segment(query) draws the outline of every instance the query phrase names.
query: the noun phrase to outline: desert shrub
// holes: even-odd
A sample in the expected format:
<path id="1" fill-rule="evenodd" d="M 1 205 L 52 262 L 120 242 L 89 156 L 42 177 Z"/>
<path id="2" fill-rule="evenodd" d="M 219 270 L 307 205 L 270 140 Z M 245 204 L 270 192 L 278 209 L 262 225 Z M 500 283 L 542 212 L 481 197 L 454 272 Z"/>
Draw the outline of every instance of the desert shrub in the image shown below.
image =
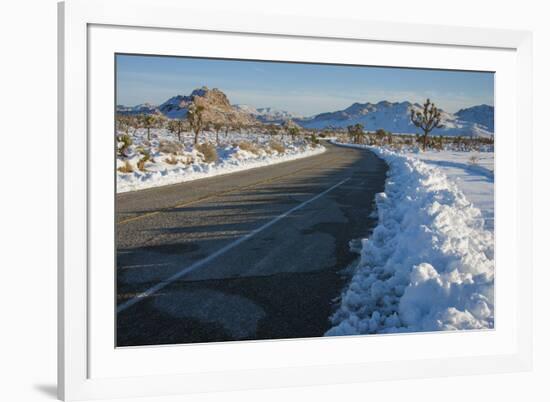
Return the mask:
<path id="1" fill-rule="evenodd" d="M 246 141 L 242 141 L 237 144 L 240 149 L 256 154 L 259 154 L 260 151 L 257 145 L 253 143 Z"/>
<path id="2" fill-rule="evenodd" d="M 131 173 L 134 171 L 132 166 L 128 160 L 126 160 L 123 166 L 119 167 L 117 170 L 122 173 Z"/>
<path id="3" fill-rule="evenodd" d="M 162 141 L 159 145 L 158 151 L 163 153 L 170 154 L 178 154 L 181 152 L 182 148 L 181 144 L 175 143 L 177 142 L 167 141 Z"/>
<path id="4" fill-rule="evenodd" d="M 137 164 L 138 169 L 143 172 L 145 172 L 148 170 L 145 167 L 146 160 L 144 160 L 143 158 L 139 160 Z"/>
<path id="5" fill-rule="evenodd" d="M 196 150 L 202 154 L 204 159 L 204 162 L 209 163 L 210 163 L 214 162 L 218 160 L 218 156 L 215 145 L 208 143 L 203 143 L 195 146 Z"/>
<path id="6" fill-rule="evenodd" d="M 185 165 L 189 165 L 194 163 L 195 161 L 193 157 L 189 155 L 185 155 L 187 156 L 183 156 L 180 160 L 181 163 Z"/>
<path id="7" fill-rule="evenodd" d="M 147 171 L 145 167 L 145 163 L 149 161 L 153 161 L 149 150 L 142 148 L 141 147 L 138 151 L 142 156 L 142 158 L 138 161 L 137 166 L 140 171 L 145 172 Z"/>
<path id="8" fill-rule="evenodd" d="M 165 162 L 172 165 L 176 165 L 178 162 L 178 160 L 175 155 L 171 155 L 170 157 L 164 159 Z"/>
<path id="9" fill-rule="evenodd" d="M 468 162 L 469 164 L 474 165 L 478 165 L 480 159 L 478 155 L 473 155 L 469 158 Z"/>
<path id="10" fill-rule="evenodd" d="M 281 154 L 282 154 L 285 152 L 285 148 L 284 144 L 275 141 L 271 141 L 269 144 L 269 147 L 274 150 Z"/>

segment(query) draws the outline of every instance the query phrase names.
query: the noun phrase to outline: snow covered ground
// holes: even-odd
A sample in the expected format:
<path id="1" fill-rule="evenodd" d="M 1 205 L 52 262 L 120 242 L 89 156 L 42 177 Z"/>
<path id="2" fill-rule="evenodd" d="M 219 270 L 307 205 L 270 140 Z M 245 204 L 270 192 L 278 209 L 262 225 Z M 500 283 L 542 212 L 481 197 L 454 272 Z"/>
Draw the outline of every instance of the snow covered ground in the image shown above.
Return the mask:
<path id="1" fill-rule="evenodd" d="M 458 152 L 445 150 L 447 151 L 432 151 L 409 153 L 407 154 L 439 168 L 450 180 L 456 184 L 470 202 L 481 211 L 485 224 L 486 230 L 494 231 L 494 152 Z"/>
<path id="2" fill-rule="evenodd" d="M 343 292 L 339 307 L 332 318 L 333 327 L 325 335 L 340 335 L 494 328 L 494 239 L 492 219 L 485 221 L 485 217 L 492 217 L 493 184 L 492 165 L 493 155 L 468 152 L 458 153 L 450 151 L 417 153 L 400 153 L 378 148 L 368 147 L 385 159 L 390 167 L 384 193 L 378 194 L 376 199 L 378 224 L 369 238 L 362 240 L 361 257 L 348 286 Z"/>
<path id="3" fill-rule="evenodd" d="M 219 133 L 220 144 L 215 147 L 217 155 L 216 160 L 211 161 L 192 146 L 193 140 L 191 133 L 184 133 L 182 138 L 183 146 L 174 135 L 163 129 L 151 130 L 151 140 L 147 141 L 145 130 L 139 129 L 132 137 L 132 144 L 126 152 L 126 157 L 117 156 L 117 192 L 120 193 L 199 179 L 288 161 L 315 155 L 324 152 L 325 148 L 319 145 L 314 145 L 301 140 L 292 141 L 290 137 L 281 138 L 266 135 L 231 132 L 226 135 Z M 200 141 L 215 144 L 215 133 L 208 132 L 201 134 Z M 150 154 L 151 160 L 145 162 L 144 171 L 138 169 L 138 161 L 143 158 L 143 150 Z M 124 168 L 129 166 L 131 171 Z"/>

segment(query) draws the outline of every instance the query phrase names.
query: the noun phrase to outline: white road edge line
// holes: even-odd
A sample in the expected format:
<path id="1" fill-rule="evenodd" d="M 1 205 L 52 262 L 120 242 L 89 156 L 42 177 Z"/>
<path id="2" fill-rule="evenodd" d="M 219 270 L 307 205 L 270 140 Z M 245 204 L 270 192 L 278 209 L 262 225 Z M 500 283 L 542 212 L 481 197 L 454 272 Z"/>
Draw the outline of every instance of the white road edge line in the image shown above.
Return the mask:
<path id="1" fill-rule="evenodd" d="M 322 192 L 287 211 L 261 226 L 229 244 L 223 247 L 207 257 L 194 263 L 191 265 L 179 271 L 167 279 L 162 281 L 134 297 L 119 305 L 116 310 L 118 314 L 137 303 L 144 298 L 152 295 L 183 276 L 184 275 L 201 267 L 224 254 L 240 244 L 251 238 L 294 212 L 302 208 L 350 180 L 348 177 Z"/>

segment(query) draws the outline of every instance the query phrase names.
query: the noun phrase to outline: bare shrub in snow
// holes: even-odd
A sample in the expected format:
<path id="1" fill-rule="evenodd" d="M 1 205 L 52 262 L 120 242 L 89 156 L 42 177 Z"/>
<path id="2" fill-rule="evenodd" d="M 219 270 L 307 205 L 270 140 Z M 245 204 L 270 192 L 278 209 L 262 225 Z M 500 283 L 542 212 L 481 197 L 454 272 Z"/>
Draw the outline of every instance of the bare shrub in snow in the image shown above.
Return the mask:
<path id="1" fill-rule="evenodd" d="M 132 166 L 128 160 L 127 160 L 123 163 L 125 164 L 117 169 L 117 170 L 122 173 L 132 173 L 134 170 Z"/>
<path id="2" fill-rule="evenodd" d="M 176 155 L 180 153 L 183 147 L 179 144 L 171 141 L 161 141 L 158 148 L 159 152 L 165 153 L 168 154 L 172 154 Z"/>
<path id="3" fill-rule="evenodd" d="M 203 143 L 195 146 L 195 149 L 202 154 L 205 162 L 208 163 L 216 162 L 218 160 L 218 156 L 216 148 L 213 144 L 207 143 Z"/>
<path id="4" fill-rule="evenodd" d="M 280 154 L 282 154 L 285 152 L 285 148 L 284 144 L 275 141 L 271 141 L 269 144 L 269 147 L 274 150 Z"/>
<path id="5" fill-rule="evenodd" d="M 206 121 L 200 133 L 201 143 L 206 143 L 192 149 L 186 148 L 184 142 L 195 134 L 188 131 L 182 135 L 182 143 L 177 140 L 176 135 L 165 128 L 152 128 L 151 133 L 152 141 L 147 141 L 146 132 L 142 127 L 135 136 L 126 158 L 117 154 L 117 167 L 124 167 L 125 161 L 129 159 L 134 173 L 128 174 L 117 170 L 117 189 L 119 193 L 198 179 L 215 175 L 279 163 L 321 153 L 326 149 L 321 146 L 313 146 L 307 137 L 311 134 L 308 130 L 302 138 L 291 144 L 290 137 L 281 142 L 269 134 L 261 134 L 258 128 L 242 133 L 230 130 L 226 137 L 223 133 L 219 136 L 220 146 L 215 145 L 215 131 L 205 131 Z M 250 143 L 241 145 L 247 152 L 236 147 L 243 142 Z M 258 148 L 258 154 L 249 151 Z"/>
<path id="6" fill-rule="evenodd" d="M 468 162 L 469 164 L 474 165 L 478 165 L 479 161 L 480 161 L 480 157 L 477 155 L 473 155 L 469 158 Z"/>
<path id="7" fill-rule="evenodd" d="M 178 163 L 178 159 L 174 156 L 176 155 L 172 155 L 169 157 L 164 159 L 164 163 L 165 162 L 172 165 L 176 165 Z"/>
<path id="8" fill-rule="evenodd" d="M 242 150 L 247 151 L 257 155 L 260 153 L 260 150 L 257 145 L 251 142 L 247 141 L 242 141 L 237 144 L 237 146 Z"/>

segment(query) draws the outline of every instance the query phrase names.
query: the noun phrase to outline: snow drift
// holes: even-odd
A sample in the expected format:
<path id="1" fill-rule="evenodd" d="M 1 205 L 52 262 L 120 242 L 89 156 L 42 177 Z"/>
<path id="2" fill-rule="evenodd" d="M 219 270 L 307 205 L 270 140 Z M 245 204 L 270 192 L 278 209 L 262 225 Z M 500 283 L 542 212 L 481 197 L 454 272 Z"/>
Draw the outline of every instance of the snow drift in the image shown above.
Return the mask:
<path id="1" fill-rule="evenodd" d="M 493 328 L 494 324 L 494 240 L 492 232 L 485 230 L 481 212 L 469 202 L 459 188 L 445 176 L 440 169 L 412 157 L 390 151 L 369 147 L 386 160 L 390 167 L 384 193 L 378 194 L 376 198 L 378 224 L 369 239 L 363 239 L 360 260 L 348 286 L 343 292 L 338 309 L 331 318 L 334 326 L 325 335 L 342 335 Z"/>

